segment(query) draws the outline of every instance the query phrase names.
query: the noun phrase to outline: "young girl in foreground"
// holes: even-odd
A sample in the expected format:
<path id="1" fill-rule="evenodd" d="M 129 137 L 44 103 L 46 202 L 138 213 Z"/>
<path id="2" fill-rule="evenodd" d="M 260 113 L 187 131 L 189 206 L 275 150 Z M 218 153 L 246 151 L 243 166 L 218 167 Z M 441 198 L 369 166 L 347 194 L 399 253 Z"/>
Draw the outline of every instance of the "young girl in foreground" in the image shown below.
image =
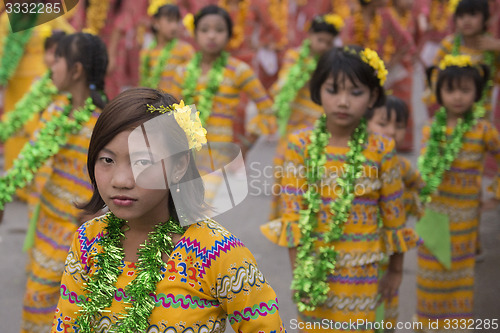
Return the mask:
<path id="1" fill-rule="evenodd" d="M 474 274 L 476 243 L 478 230 L 480 202 L 485 153 L 490 152 L 500 164 L 500 142 L 499 133 L 489 121 L 481 118 L 485 112 L 483 103 L 477 103 L 481 98 L 489 73 L 487 66 L 473 65 L 472 57 L 447 55 L 440 63 L 436 86 L 436 98 L 441 107 L 430 125 L 423 128 L 424 147 L 419 162 L 419 170 L 426 185 L 421 192 L 422 201 L 427 202 L 427 212 L 432 211 L 447 215 L 449 220 L 449 232 L 451 244 L 444 244 L 451 248 L 451 264 L 447 268 L 426 245 L 426 235 L 421 235 L 424 240 L 424 246 L 419 247 L 417 279 L 417 310 L 418 320 L 426 326 L 429 320 L 434 321 L 439 319 L 439 329 L 446 328 L 446 319 L 450 324 L 453 319 L 465 323 L 473 319 Z M 500 193 L 498 175 L 493 184 L 495 198 L 487 205 L 498 204 Z M 432 72 L 437 68 L 431 68 L 428 72 L 429 82 Z M 430 222 L 434 225 L 441 221 L 435 220 Z"/>
<path id="2" fill-rule="evenodd" d="M 200 177 L 191 150 L 206 141 L 199 119 L 179 123 L 178 116 L 186 112 L 189 120 L 190 108 L 177 105 L 175 98 L 152 89 L 138 88 L 123 92 L 105 108 L 95 127 L 90 144 L 87 164 L 94 191 L 92 199 L 85 207 L 88 213 L 94 213 L 107 206 L 111 212 L 83 224 L 75 235 L 67 260 L 61 286 L 61 296 L 51 332 L 107 332 L 116 329 L 120 332 L 224 332 L 227 321 L 238 332 L 282 332 L 284 328 L 279 315 L 276 295 L 256 266 L 255 259 L 241 241 L 213 220 L 205 219 L 196 223 L 203 215 L 203 182 L 197 182 L 187 192 L 178 185 Z M 129 135 L 133 129 L 152 119 L 167 126 L 161 126 L 147 135 L 166 151 L 182 152 L 164 160 L 168 166 L 161 171 L 160 163 L 153 164 L 148 152 L 141 153 L 128 145 Z M 156 182 L 165 176 L 179 196 L 190 202 L 192 220 L 187 228 L 181 227 L 170 189 L 149 189 L 138 187 L 132 168 L 148 168 L 153 173 L 158 171 Z M 159 117 L 163 108 L 172 110 Z"/>
<path id="3" fill-rule="evenodd" d="M 385 300 L 395 295 L 402 280 L 403 253 L 407 250 L 408 244 L 415 241 L 415 235 L 405 227 L 405 217 L 402 197 L 403 187 L 393 140 L 380 136 L 367 134 L 365 117 L 367 109 L 383 105 L 385 98 L 383 86 L 387 72 L 383 63 L 374 50 L 346 47 L 342 49 L 333 49 L 322 56 L 311 80 L 311 99 L 323 107 L 324 114 L 317 122 L 314 129 L 302 130 L 289 136 L 289 143 L 285 156 L 285 173 L 282 184 L 284 206 L 283 229 L 279 241 L 280 245 L 289 247 L 294 274 L 292 288 L 295 292 L 294 299 L 299 309 L 299 318 L 306 332 L 321 332 L 316 325 L 324 319 L 331 320 L 339 325 L 362 319 L 374 323 L 378 292 Z M 387 274 L 379 281 L 378 276 L 379 261 L 384 257 L 384 253 L 391 256 Z M 360 325 L 356 329 L 373 333 L 373 327 Z M 380 216 L 383 226 L 378 225 Z"/>

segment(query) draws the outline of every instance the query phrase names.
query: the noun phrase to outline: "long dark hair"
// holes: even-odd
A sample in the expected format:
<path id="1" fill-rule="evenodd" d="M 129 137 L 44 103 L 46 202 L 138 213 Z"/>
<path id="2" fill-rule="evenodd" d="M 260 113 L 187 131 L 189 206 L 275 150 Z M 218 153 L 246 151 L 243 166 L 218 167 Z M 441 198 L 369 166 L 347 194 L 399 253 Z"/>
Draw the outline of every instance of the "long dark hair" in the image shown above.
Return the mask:
<path id="1" fill-rule="evenodd" d="M 149 120 L 161 115 L 159 112 L 150 113 L 146 105 L 157 107 L 163 106 L 167 107 L 178 102 L 172 95 L 148 88 L 132 88 L 121 93 L 106 106 L 97 121 L 92 134 L 88 152 L 87 166 L 89 175 L 93 188 L 93 195 L 88 203 L 78 207 L 90 214 L 94 214 L 105 207 L 105 203 L 102 198 L 97 187 L 95 175 L 95 166 L 100 152 L 115 136 L 124 131 L 133 129 Z M 189 149 L 185 133 L 177 124 L 174 117 L 169 117 L 173 123 L 168 125 L 168 133 L 162 133 L 165 137 L 165 144 L 174 151 L 184 151 L 169 158 L 174 160 L 182 155 L 189 154 L 189 164 L 186 172 L 180 181 L 184 183 L 189 182 L 189 186 L 183 187 L 182 198 L 183 202 L 189 202 L 190 211 L 186 213 L 188 218 L 196 219 L 202 216 L 202 212 L 207 208 L 204 202 L 204 187 L 194 160 L 194 157 Z M 169 194 L 169 211 L 175 219 L 179 220 L 172 197 Z"/>
<path id="2" fill-rule="evenodd" d="M 106 104 L 107 99 L 104 92 L 105 84 L 105 77 L 108 64 L 108 56 L 105 44 L 99 37 L 91 34 L 79 32 L 74 34 L 68 35 L 62 38 L 59 42 L 55 54 L 56 56 L 65 58 L 67 63 L 68 69 L 78 62 L 82 64 L 84 70 L 86 75 L 87 81 L 91 91 L 90 96 L 97 107 L 103 109 Z"/>

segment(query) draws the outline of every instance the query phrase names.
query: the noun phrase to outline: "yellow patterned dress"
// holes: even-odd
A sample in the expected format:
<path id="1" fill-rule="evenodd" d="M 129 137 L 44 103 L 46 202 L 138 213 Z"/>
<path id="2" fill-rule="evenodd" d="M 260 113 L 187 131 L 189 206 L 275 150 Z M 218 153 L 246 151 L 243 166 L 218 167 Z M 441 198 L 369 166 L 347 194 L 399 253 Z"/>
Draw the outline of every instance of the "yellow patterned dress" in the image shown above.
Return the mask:
<path id="1" fill-rule="evenodd" d="M 403 203 L 403 186 L 400 167 L 395 151 L 394 141 L 378 135 L 370 135 L 363 153 L 366 158 L 362 176 L 356 180 L 356 196 L 352 204 L 350 216 L 345 223 L 344 232 L 340 239 L 333 244 L 338 254 L 335 271 L 327 277 L 330 289 L 325 305 L 313 311 L 300 312 L 298 320 L 304 332 L 326 332 L 320 325 L 324 319 L 333 324 L 328 331 L 335 331 L 335 325 L 340 325 L 361 319 L 371 322 L 375 322 L 375 309 L 377 301 L 379 262 L 385 255 L 406 252 L 410 247 L 414 247 L 418 241 L 416 234 L 405 226 L 406 219 Z M 303 130 L 289 136 L 289 142 L 285 157 L 285 174 L 282 180 L 282 198 L 284 203 L 281 233 L 277 236 L 278 244 L 290 248 L 300 246 L 299 210 L 306 208 L 303 202 L 303 195 L 307 189 L 304 167 L 310 141 L 311 130 Z M 326 156 L 325 171 L 320 187 L 322 202 L 318 214 L 318 226 L 316 232 L 319 238 L 316 248 L 322 247 L 322 234 L 328 231 L 332 215 L 329 206 L 330 202 L 336 199 L 337 179 L 342 174 L 348 147 L 326 146 Z M 374 332 L 369 325 L 356 325 L 357 331 Z M 384 225 L 379 227 L 378 220 L 379 213 Z"/>
<path id="2" fill-rule="evenodd" d="M 254 257 L 241 241 L 213 220 L 207 220 L 190 226 L 174 248 L 168 260 L 161 269 L 162 279 L 157 285 L 156 294 L 150 294 L 156 304 L 149 319 L 150 326 L 143 333 L 163 332 L 167 333 L 186 332 L 198 333 L 207 332 L 224 332 L 228 322 L 236 332 L 285 332 L 285 328 L 280 318 L 278 310 L 278 301 L 275 293 L 257 267 Z M 61 297 L 55 315 L 52 333 L 61 332 L 69 333 L 78 332 L 75 322 L 80 305 L 85 298 L 84 284 L 96 271 L 95 254 L 103 251 L 99 241 L 103 234 L 106 223 L 101 217 L 85 223 L 80 227 L 75 235 L 66 262 L 60 290 Z M 137 275 L 135 263 L 122 261 L 116 287 L 114 299 L 109 312 L 100 317 L 96 332 L 108 332 L 112 323 L 116 322 L 116 315 L 124 312 L 127 296 L 124 289 Z"/>
<path id="3" fill-rule="evenodd" d="M 309 85 L 308 83 L 299 90 L 295 99 L 290 104 L 291 112 L 286 131 L 286 133 L 292 133 L 298 130 L 313 126 L 315 121 L 323 114 L 323 108 L 312 101 L 310 96 Z M 298 61 L 300 48 L 289 49 L 285 54 L 283 66 L 280 71 L 278 81 L 272 88 L 272 93 L 275 98 L 285 83 L 291 67 Z M 275 188 L 281 184 L 280 169 L 284 161 L 284 153 L 288 143 L 285 136 L 280 138 L 276 150 L 274 160 L 273 159 L 275 174 Z M 272 195 L 271 211 L 269 217 L 270 221 L 281 217 L 281 204 L 280 206 L 279 196 Z M 306 60 L 306 63 L 313 60 L 311 57 Z"/>
<path id="4" fill-rule="evenodd" d="M 171 93 L 174 76 L 177 67 L 185 64 L 191 59 L 195 52 L 193 47 L 185 41 L 178 40 L 175 46 L 171 51 L 170 56 L 167 60 L 163 71 L 161 77 L 158 88 L 168 93 Z M 149 55 L 149 64 L 150 72 L 157 65 L 160 54 L 162 50 L 157 48 L 153 50 L 146 49 L 141 51 L 141 59 Z"/>
<path id="5" fill-rule="evenodd" d="M 229 57 L 223 73 L 224 78 L 217 91 L 213 99 L 213 106 L 205 127 L 207 130 L 207 137 L 208 141 L 221 142 L 233 142 L 233 125 L 242 92 L 246 93 L 251 100 L 255 102 L 259 113 L 249 124 L 248 129 L 250 133 L 261 135 L 271 134 L 276 131 L 276 123 L 273 112 L 272 105 L 272 101 L 253 71 L 248 64 L 233 57 Z M 177 98 L 183 99 L 182 93 L 186 71 L 186 66 L 181 66 L 175 73 L 172 94 Z M 206 89 L 208 76 L 207 73 L 201 75 L 198 81 L 194 98 L 194 103 L 198 105 L 200 97 L 200 92 Z"/>
<path id="6" fill-rule="evenodd" d="M 81 211 L 75 207 L 74 203 L 84 203 L 89 200 L 92 195 L 92 188 L 87 171 L 87 152 L 92 131 L 101 110 L 96 109 L 89 120 L 78 133 L 70 135 L 67 142 L 52 159 L 52 171 L 40 195 L 41 208 L 36 228 L 34 245 L 31 251 L 31 260 L 23 305 L 23 312 L 21 332 L 49 332 L 59 297 L 59 287 L 66 257 L 72 242 L 73 236 L 78 227 L 78 217 Z M 56 112 L 63 112 L 60 107 L 47 109 Z M 42 116 L 50 119 L 51 115 L 46 113 Z"/>
<path id="7" fill-rule="evenodd" d="M 451 247 L 451 268 L 447 270 L 424 245 L 419 247 L 418 254 L 417 289 L 417 317 L 423 324 L 425 329 L 430 319 L 433 323 L 439 319 L 439 328 L 443 330 L 446 326 L 446 320 L 457 319 L 473 319 L 475 253 L 479 219 L 480 197 L 485 154 L 489 152 L 500 165 L 500 137 L 498 132 L 490 122 L 485 120 L 480 120 L 472 129 L 465 134 L 462 148 L 448 171 L 444 173 L 443 180 L 436 193 L 432 198 L 429 208 L 449 216 Z M 492 187 L 496 198 L 500 200 L 500 188 L 498 175 Z M 430 134 L 430 126 L 423 128 L 424 154 Z M 450 139 L 453 129 L 447 127 L 448 140 Z"/>
<path id="8" fill-rule="evenodd" d="M 223 73 L 223 79 L 213 98 L 213 106 L 205 125 L 207 132 L 207 141 L 212 142 L 234 142 L 234 123 L 238 115 L 237 110 L 240 103 L 241 93 L 245 93 L 256 105 L 259 114 L 248 123 L 247 132 L 258 135 L 265 135 L 275 133 L 277 125 L 272 107 L 273 103 L 260 82 L 248 64 L 233 57 L 229 57 Z M 209 168 L 212 163 L 208 161 L 198 163 L 199 166 L 208 166 L 200 169 L 205 175 L 204 180 L 206 194 L 205 198 L 207 203 L 211 204 L 221 183 L 221 178 L 210 174 L 214 171 Z M 177 99 L 183 99 L 182 92 L 185 81 L 186 71 L 186 66 L 182 66 L 176 71 L 172 93 Z M 198 105 L 200 98 L 200 93 L 207 88 L 208 72 L 199 76 L 194 97 L 194 104 Z"/>

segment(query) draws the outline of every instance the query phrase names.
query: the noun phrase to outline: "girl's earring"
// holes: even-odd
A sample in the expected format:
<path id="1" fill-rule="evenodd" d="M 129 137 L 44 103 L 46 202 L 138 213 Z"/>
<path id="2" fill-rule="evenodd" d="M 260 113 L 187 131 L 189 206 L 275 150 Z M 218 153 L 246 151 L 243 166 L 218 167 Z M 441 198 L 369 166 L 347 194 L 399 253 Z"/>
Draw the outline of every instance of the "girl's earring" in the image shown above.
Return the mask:
<path id="1" fill-rule="evenodd" d="M 180 191 L 179 185 L 180 187 L 179 182 L 179 177 L 176 177 L 177 185 L 177 187 L 176 192 L 179 193 Z"/>

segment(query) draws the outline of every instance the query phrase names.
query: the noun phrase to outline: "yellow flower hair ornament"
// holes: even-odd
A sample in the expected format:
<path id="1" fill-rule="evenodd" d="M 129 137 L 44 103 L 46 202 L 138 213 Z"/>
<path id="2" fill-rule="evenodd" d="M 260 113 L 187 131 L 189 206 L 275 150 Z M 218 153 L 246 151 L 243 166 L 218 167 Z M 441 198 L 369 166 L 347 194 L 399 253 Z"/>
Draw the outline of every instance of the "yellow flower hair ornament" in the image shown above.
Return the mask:
<path id="1" fill-rule="evenodd" d="M 191 35 L 192 37 L 194 34 L 195 27 L 194 24 L 194 18 L 193 14 L 189 13 L 183 18 L 183 24 L 188 31 Z"/>
<path id="2" fill-rule="evenodd" d="M 448 4 L 448 12 L 452 14 L 454 14 L 458 5 L 459 4 L 461 0 L 450 0 Z"/>
<path id="3" fill-rule="evenodd" d="M 341 16 L 340 16 L 336 14 L 328 14 L 324 15 L 319 17 L 319 18 L 326 23 L 333 26 L 339 33 L 341 30 L 344 26 L 344 21 Z"/>
<path id="4" fill-rule="evenodd" d="M 439 70 L 443 70 L 449 67 L 455 66 L 460 67 L 468 67 L 473 66 L 471 58 L 469 55 L 454 55 L 448 54 L 440 61 L 439 66 Z"/>
<path id="5" fill-rule="evenodd" d="M 362 61 L 366 63 L 375 70 L 375 72 L 380 82 L 380 84 L 382 87 L 385 83 L 388 73 L 388 72 L 382 59 L 378 56 L 377 52 L 369 48 L 365 48 L 364 50 L 360 52 L 360 57 Z"/>
<path id="6" fill-rule="evenodd" d="M 47 38 L 51 37 L 52 33 L 52 29 L 50 25 L 48 24 L 42 24 L 39 28 L 39 34 L 43 41 L 44 39 L 44 42 Z"/>
<path id="7" fill-rule="evenodd" d="M 147 10 L 148 15 L 152 17 L 152 16 L 156 15 L 159 9 L 160 8 L 165 5 L 172 4 L 175 2 L 171 0 L 150 0 L 150 3 Z"/>
<path id="8" fill-rule="evenodd" d="M 194 148 L 199 151 L 202 147 L 203 144 L 207 143 L 206 136 L 207 132 L 205 128 L 203 128 L 201 121 L 199 117 L 199 112 L 196 112 L 193 116 L 191 106 L 184 104 L 184 100 L 178 104 L 174 104 L 166 107 L 162 105 L 158 107 L 155 107 L 151 105 L 147 104 L 148 111 L 152 113 L 157 112 L 162 114 L 169 113 L 173 114 L 178 125 L 182 128 L 186 135 L 188 141 L 189 149 Z"/>

